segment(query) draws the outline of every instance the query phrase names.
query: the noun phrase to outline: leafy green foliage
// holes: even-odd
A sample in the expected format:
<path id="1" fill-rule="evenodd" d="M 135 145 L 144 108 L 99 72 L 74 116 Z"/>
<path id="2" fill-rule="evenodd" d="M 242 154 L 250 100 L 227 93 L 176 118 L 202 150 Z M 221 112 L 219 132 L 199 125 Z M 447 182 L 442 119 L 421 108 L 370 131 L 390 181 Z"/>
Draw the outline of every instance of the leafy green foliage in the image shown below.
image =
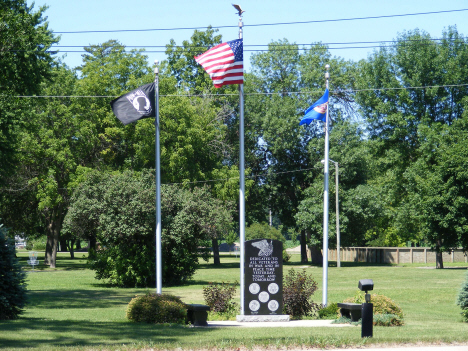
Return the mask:
<path id="1" fill-rule="evenodd" d="M 6 238 L 6 230 L 0 222 L 0 320 L 16 319 L 21 314 L 26 303 L 26 273 L 22 271 L 21 267 L 15 255 L 15 247 L 14 242 Z"/>
<path id="2" fill-rule="evenodd" d="M 317 283 L 311 275 L 307 275 L 306 271 L 297 272 L 292 268 L 284 279 L 283 286 L 283 295 L 284 313 L 292 316 L 293 318 L 300 319 L 304 316 L 310 316 L 319 309 L 319 306 L 310 299 L 317 289 Z"/>
<path id="3" fill-rule="evenodd" d="M 368 168 L 372 173 L 372 180 L 368 183 L 378 195 L 380 211 L 373 219 L 375 229 L 369 228 L 366 234 L 369 243 L 379 244 L 384 243 L 396 244 L 408 241 L 418 242 L 423 241 L 433 247 L 438 254 L 437 267 L 443 269 L 442 252 L 457 246 L 467 247 L 463 235 L 466 225 L 467 195 L 463 186 L 466 167 L 466 128 L 463 121 L 466 115 L 466 86 L 452 88 L 452 84 L 466 85 L 468 66 L 467 62 L 468 48 L 466 39 L 452 26 L 443 33 L 442 40 L 435 41 L 424 31 L 417 30 L 401 33 L 394 46 L 382 48 L 366 60 L 359 63 L 360 72 L 356 82 L 361 91 L 356 94 L 356 101 L 360 107 L 360 111 L 367 122 L 368 145 L 373 156 Z M 406 89 L 407 87 L 425 87 L 425 89 Z"/>
<path id="4" fill-rule="evenodd" d="M 36 239 L 31 239 L 27 241 L 26 248 L 28 250 L 41 251 L 45 250 L 46 246 L 46 237 L 43 236 Z"/>
<path id="5" fill-rule="evenodd" d="M 376 219 L 380 213 L 380 204 L 373 187 L 368 185 L 371 175 L 368 169 L 368 163 L 371 156 L 370 151 L 363 139 L 362 131 L 357 125 L 346 121 L 339 121 L 330 133 L 330 158 L 339 163 L 339 198 L 340 228 L 342 232 L 347 234 L 342 236 L 341 241 L 342 246 L 361 246 L 365 244 L 364 238 L 367 231 L 376 227 Z M 323 188 L 324 177 L 317 172 L 323 172 L 323 165 L 321 161 L 323 154 L 323 140 L 311 140 L 309 144 L 309 152 L 315 156 L 314 179 L 308 188 L 303 191 L 303 199 L 298 206 L 295 217 L 299 228 L 307 230 L 310 234 L 310 245 L 321 245 L 323 238 Z M 329 239 L 336 238 L 336 225 L 330 225 L 336 221 L 336 168 L 332 162 L 329 166 Z M 335 240 L 330 240 L 330 244 L 334 246 Z"/>
<path id="6" fill-rule="evenodd" d="M 86 180 L 75 190 L 64 224 L 63 232 L 68 233 L 75 233 L 81 237 L 92 233 L 100 243 L 100 247 L 90 258 L 92 267 L 96 272 L 97 279 L 106 279 L 112 284 L 120 286 L 146 286 L 153 285 L 155 281 L 155 206 L 154 202 L 155 186 L 153 171 L 133 172 L 127 171 L 113 174 L 93 172 L 89 173 Z M 187 281 L 194 273 L 200 258 L 208 261 L 209 251 L 201 248 L 212 235 L 228 230 L 230 223 L 230 214 L 225 203 L 213 197 L 207 188 L 182 189 L 176 186 L 162 186 L 161 193 L 163 282 L 167 285 L 176 285 Z"/>
<path id="7" fill-rule="evenodd" d="M 216 312 L 223 314 L 228 314 L 238 309 L 238 304 L 232 301 L 231 301 L 234 296 L 236 292 L 236 283 L 232 284 L 223 282 L 221 283 L 209 283 L 209 285 L 203 287 L 203 294 L 205 302 L 211 309 L 211 311 Z"/>
<path id="8" fill-rule="evenodd" d="M 292 255 L 287 252 L 286 249 L 283 249 L 282 255 L 283 261 L 283 262 L 287 262 L 291 259 Z"/>
<path id="9" fill-rule="evenodd" d="M 468 322 L 468 309 L 463 309 L 465 310 L 462 310 L 461 314 L 464 322 Z"/>
<path id="10" fill-rule="evenodd" d="M 178 297 L 167 294 L 160 294 L 148 293 L 142 296 L 137 296 L 131 300 L 127 308 L 126 317 L 133 322 L 142 322 L 160 324 L 167 323 L 184 324 L 187 316 L 187 307 Z"/>
<path id="11" fill-rule="evenodd" d="M 286 240 L 279 229 L 276 228 L 265 223 L 253 223 L 245 229 L 245 240 L 264 239 L 269 239 L 278 240 L 284 243 Z"/>
<path id="12" fill-rule="evenodd" d="M 9 174 L 16 160 L 15 155 L 19 149 L 17 144 L 20 140 L 18 133 L 29 117 L 29 104 L 23 99 L 19 99 L 12 96 L 34 94 L 39 92 L 39 86 L 42 81 L 50 77 L 50 71 L 53 64 L 53 59 L 50 51 L 51 45 L 58 41 L 49 29 L 46 20 L 43 15 L 47 7 L 42 7 L 37 11 L 33 11 L 33 5 L 29 6 L 26 0 L 19 0 L 15 1 L 1 1 L 0 6 L 0 63 L 1 67 L 0 82 L 0 89 L 2 93 L 0 100 L 0 162 L 4 174 Z"/>
<path id="13" fill-rule="evenodd" d="M 320 319 L 336 319 L 337 316 L 339 312 L 339 308 L 336 302 L 332 303 L 329 303 L 327 306 L 323 307 L 322 305 L 318 311 L 318 315 Z"/>
<path id="14" fill-rule="evenodd" d="M 391 314 L 374 314 L 373 319 L 373 325 L 376 326 L 402 326 L 404 323 L 402 319 L 402 318 L 397 315 Z"/>
<path id="15" fill-rule="evenodd" d="M 317 44 L 303 51 L 296 44 L 284 39 L 269 43 L 268 51 L 252 55 L 252 72 L 246 85 L 246 92 L 256 94 L 246 99 L 246 112 L 249 117 L 246 136 L 246 147 L 256 151 L 247 155 L 246 163 L 255 174 L 264 174 L 256 179 L 257 185 L 252 192 L 258 205 L 263 211 L 257 210 L 255 221 L 263 222 L 270 208 L 283 225 L 292 228 L 299 226 L 299 221 L 296 216 L 301 202 L 306 196 L 304 190 L 311 186 L 314 180 L 321 177 L 320 168 L 315 167 L 323 157 L 323 129 L 319 122 L 305 127 L 299 125 L 303 112 L 323 94 L 323 68 L 326 63 L 331 64 L 333 77 L 331 89 L 336 91 L 351 85 L 348 79 L 352 64 L 332 57 L 324 45 Z M 332 106 L 334 119 L 338 122 L 345 111 Z M 336 94 L 335 96 L 339 99 L 347 94 Z M 291 92 L 310 92 L 307 94 L 296 94 Z M 344 100 L 340 106 L 346 106 Z M 310 228 L 301 225 L 301 229 Z M 317 202 L 315 197 L 312 201 Z"/>

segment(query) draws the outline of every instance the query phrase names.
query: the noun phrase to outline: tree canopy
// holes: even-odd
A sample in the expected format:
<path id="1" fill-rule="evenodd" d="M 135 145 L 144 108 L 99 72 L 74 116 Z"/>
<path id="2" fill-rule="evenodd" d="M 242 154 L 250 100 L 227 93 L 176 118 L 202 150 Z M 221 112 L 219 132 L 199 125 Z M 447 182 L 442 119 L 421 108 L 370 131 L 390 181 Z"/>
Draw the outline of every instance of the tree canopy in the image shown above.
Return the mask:
<path id="1" fill-rule="evenodd" d="M 324 130 L 321 122 L 298 126 L 304 111 L 324 93 L 324 65 L 330 64 L 330 158 L 339 164 L 340 221 L 343 245 L 428 245 L 438 252 L 438 267 L 442 267 L 441 253 L 457 246 L 467 248 L 466 221 L 468 195 L 465 190 L 468 89 L 468 41 L 453 27 L 446 29 L 441 40 L 435 40 L 422 30 L 403 32 L 390 44 L 383 46 L 358 63 L 333 56 L 325 45 L 316 42 L 304 48 L 283 38 L 270 43 L 267 50 L 251 55 L 251 71 L 245 73 L 245 126 L 246 224 L 267 223 L 271 216 L 277 230 L 301 232 L 301 245 L 319 249 L 323 236 L 323 178 Z M 154 203 L 151 171 L 155 163 L 155 120 L 145 119 L 125 126 L 113 115 L 109 101 L 155 79 L 144 50 L 129 50 L 116 39 L 85 46 L 82 65 L 73 70 L 55 58 L 51 46 L 58 41 L 43 18 L 45 7 L 35 11 L 23 1 L 4 1 L 0 6 L 0 161 L 3 173 L 0 182 L 0 215 L 13 234 L 47 235 L 46 262 L 54 268 L 57 244 L 65 238 L 89 240 L 99 254 L 90 256 L 99 275 L 118 285 L 145 285 L 153 272 L 152 261 L 136 266 L 126 258 L 153 255 Z M 230 85 L 217 89 L 194 57 L 224 40 L 215 29 L 209 27 L 204 31 L 197 30 L 179 46 L 172 39 L 166 47 L 167 59 L 159 65 L 161 177 L 165 212 L 163 228 L 166 262 L 182 261 L 183 271 L 168 265 L 177 278 L 165 276 L 166 282 L 181 283 L 193 273 L 199 246 L 212 246 L 215 252 L 219 241 L 237 227 L 238 212 L 231 209 L 238 202 L 239 154 L 239 99 L 236 86 Z M 335 220 L 334 186 L 330 186 L 330 223 Z M 34 99 L 17 97 L 39 93 L 49 98 Z M 115 266 L 106 266 L 108 257 L 115 258 Z M 127 247 L 114 245 L 122 236 Z M 334 225 L 330 225 L 330 238 L 335 237 Z M 330 185 L 335 171 L 330 166 Z"/>

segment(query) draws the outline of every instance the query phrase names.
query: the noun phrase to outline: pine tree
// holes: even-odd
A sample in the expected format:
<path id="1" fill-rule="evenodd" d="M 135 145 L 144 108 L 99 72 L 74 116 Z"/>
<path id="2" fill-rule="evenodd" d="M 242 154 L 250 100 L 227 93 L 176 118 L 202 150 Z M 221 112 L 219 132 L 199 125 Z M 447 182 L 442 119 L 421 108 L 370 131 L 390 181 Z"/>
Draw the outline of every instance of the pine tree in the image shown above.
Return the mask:
<path id="1" fill-rule="evenodd" d="M 468 274 L 467 272 L 466 277 L 466 278 L 461 287 L 457 300 L 457 305 L 459 305 L 462 309 L 462 315 L 466 323 L 467 321 L 468 323 Z"/>
<path id="2" fill-rule="evenodd" d="M 0 223 L 0 320 L 16 319 L 23 311 L 26 301 L 26 295 L 25 272 L 23 272 L 19 263 L 15 255 L 15 245 L 6 236 L 6 230 Z"/>

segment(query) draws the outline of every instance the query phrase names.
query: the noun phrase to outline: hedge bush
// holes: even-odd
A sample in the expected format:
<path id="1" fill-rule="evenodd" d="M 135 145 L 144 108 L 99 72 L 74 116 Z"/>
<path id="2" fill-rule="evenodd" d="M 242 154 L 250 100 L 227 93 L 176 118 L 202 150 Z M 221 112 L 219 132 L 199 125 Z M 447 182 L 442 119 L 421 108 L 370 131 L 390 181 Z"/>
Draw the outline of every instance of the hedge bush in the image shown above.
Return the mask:
<path id="1" fill-rule="evenodd" d="M 374 314 L 373 319 L 373 325 L 378 326 L 399 326 L 403 325 L 403 320 L 399 316 L 392 314 Z"/>
<path id="2" fill-rule="evenodd" d="M 322 304 L 318 311 L 318 315 L 320 319 L 334 319 L 338 316 L 339 310 L 337 303 L 330 303 L 325 307 L 324 308 Z"/>
<path id="3" fill-rule="evenodd" d="M 162 294 L 148 293 L 145 295 L 137 296 L 131 300 L 127 308 L 126 316 L 130 320 L 136 322 L 142 322 L 159 324 L 168 323 L 184 324 L 186 322 L 187 312 L 187 306 L 178 297 L 167 294 Z"/>
<path id="4" fill-rule="evenodd" d="M 211 309 L 211 311 L 221 313 L 229 313 L 235 311 L 237 308 L 237 304 L 231 301 L 235 294 L 236 290 L 235 283 L 233 284 L 222 282 L 221 284 L 217 283 L 211 283 L 207 286 L 203 287 L 203 295 L 206 303 Z"/>
<path id="5" fill-rule="evenodd" d="M 22 269 L 15 255 L 16 254 L 14 242 L 6 237 L 6 230 L 0 222 L 0 320 L 5 320 L 16 319 L 22 312 L 27 300 L 26 291 L 26 282 L 25 284 L 26 273 Z"/>
<path id="6" fill-rule="evenodd" d="M 404 315 L 402 310 L 399 305 L 389 298 L 383 295 L 375 294 L 371 294 L 371 303 L 373 304 L 374 318 L 374 325 L 387 325 L 385 321 L 391 320 L 393 323 L 389 325 L 395 326 L 404 325 L 403 319 Z M 365 294 L 359 290 L 354 297 L 350 298 L 344 300 L 345 303 L 365 303 Z M 375 317 L 380 315 L 391 315 L 386 317 Z M 378 323 L 385 323 L 383 324 L 376 324 L 376 319 Z"/>
<path id="7" fill-rule="evenodd" d="M 292 268 L 284 279 L 283 286 L 283 312 L 291 316 L 296 319 L 300 319 L 304 316 L 312 316 L 319 308 L 319 306 L 311 300 L 311 297 L 317 289 L 317 284 L 313 277 L 306 274 L 305 270 L 296 273 Z"/>

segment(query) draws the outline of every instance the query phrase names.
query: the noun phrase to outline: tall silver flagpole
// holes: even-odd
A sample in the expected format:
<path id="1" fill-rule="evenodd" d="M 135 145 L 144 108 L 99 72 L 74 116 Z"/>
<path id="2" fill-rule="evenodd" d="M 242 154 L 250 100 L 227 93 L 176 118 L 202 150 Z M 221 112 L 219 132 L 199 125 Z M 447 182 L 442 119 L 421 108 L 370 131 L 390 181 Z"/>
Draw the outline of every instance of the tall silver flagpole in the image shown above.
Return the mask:
<path id="1" fill-rule="evenodd" d="M 245 251 L 244 247 L 245 239 L 245 187 L 244 156 L 244 99 L 243 84 L 239 84 L 240 108 L 240 118 L 239 127 L 240 141 L 239 162 L 240 182 L 239 205 L 239 216 L 240 238 L 240 289 L 241 311 L 241 315 L 244 315 L 244 263 Z M 243 39 L 243 34 L 242 30 L 243 26 L 242 17 L 239 17 L 239 39 Z"/>
<path id="2" fill-rule="evenodd" d="M 155 76 L 155 150 L 156 194 L 156 290 L 157 294 L 162 294 L 162 261 L 161 238 L 161 194 L 160 189 L 161 185 L 160 174 L 160 156 L 159 117 L 159 72 L 158 65 L 159 63 L 156 59 L 155 64 L 156 66 L 154 70 Z"/>
<path id="3" fill-rule="evenodd" d="M 329 227 L 328 229 L 329 213 L 328 209 L 329 203 L 329 135 L 329 109 L 327 104 L 326 116 L 325 131 L 325 151 L 324 174 L 324 205 L 323 228 L 323 291 L 322 302 L 323 306 L 327 306 L 327 297 L 328 275 L 328 237 Z M 329 71 L 330 66 L 327 64 L 325 67 L 327 72 L 325 73 L 326 85 L 326 89 L 330 88 L 329 87 Z"/>

